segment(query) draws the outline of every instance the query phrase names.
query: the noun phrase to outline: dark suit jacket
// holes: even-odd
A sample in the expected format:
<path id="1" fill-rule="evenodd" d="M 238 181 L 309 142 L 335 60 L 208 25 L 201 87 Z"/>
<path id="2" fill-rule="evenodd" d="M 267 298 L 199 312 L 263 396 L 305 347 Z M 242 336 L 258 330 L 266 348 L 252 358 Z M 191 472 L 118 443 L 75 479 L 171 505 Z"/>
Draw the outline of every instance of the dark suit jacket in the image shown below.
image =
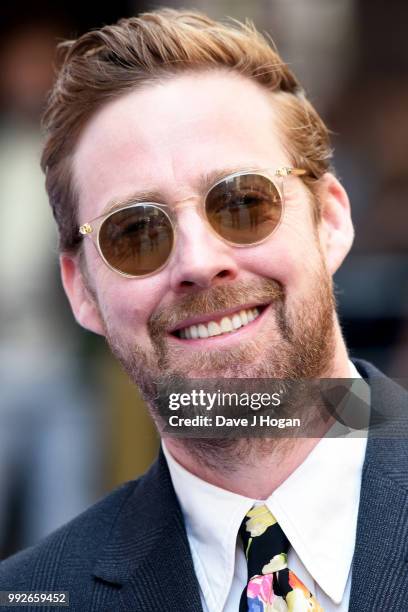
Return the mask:
<path id="1" fill-rule="evenodd" d="M 164 457 L 160 455 L 159 459 L 143 477 L 134 482 L 127 483 L 39 544 L 0 563 L 0 590 L 49 591 L 70 591 L 70 610 L 81 612 L 201 612 L 198 582 L 195 575 L 181 510 L 173 488 Z M 401 612 L 408 609 L 408 449 L 406 419 L 408 408 L 408 394 L 382 375 L 372 366 L 363 362 L 355 363 L 372 388 L 372 408 L 374 415 L 390 410 L 393 418 L 384 437 L 373 436 L 369 438 L 363 471 L 356 544 L 353 565 L 350 611 L 359 612 L 383 610 Z M 51 609 L 38 607 L 26 608 L 34 611 Z M 397 435 L 404 429 L 406 435 Z M 15 610 L 10 607 L 1 610 Z"/>

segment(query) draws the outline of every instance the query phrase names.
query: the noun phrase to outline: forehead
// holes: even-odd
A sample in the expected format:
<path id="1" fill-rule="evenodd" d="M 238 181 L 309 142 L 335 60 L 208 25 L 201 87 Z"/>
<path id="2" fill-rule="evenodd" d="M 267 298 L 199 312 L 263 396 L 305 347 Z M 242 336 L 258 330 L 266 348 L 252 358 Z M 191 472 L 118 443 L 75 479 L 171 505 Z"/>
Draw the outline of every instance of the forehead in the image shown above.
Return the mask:
<path id="1" fill-rule="evenodd" d="M 223 169 L 272 168 L 288 163 L 284 150 L 271 94 L 247 78 L 231 73 L 186 74 L 130 92 L 109 103 L 96 113 L 83 130 L 74 155 L 73 174 L 80 198 L 80 221 L 100 215 L 109 203 L 129 196 L 136 190 L 154 191 L 162 195 L 162 201 L 175 201 L 195 194 L 204 174 L 222 173 Z"/>

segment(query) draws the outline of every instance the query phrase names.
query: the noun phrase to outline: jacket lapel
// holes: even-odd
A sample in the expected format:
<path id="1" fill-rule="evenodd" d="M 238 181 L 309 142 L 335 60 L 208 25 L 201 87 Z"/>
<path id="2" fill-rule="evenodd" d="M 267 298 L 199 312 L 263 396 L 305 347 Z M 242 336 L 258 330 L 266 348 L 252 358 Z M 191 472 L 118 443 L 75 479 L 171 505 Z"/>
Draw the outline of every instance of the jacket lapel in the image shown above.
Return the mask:
<path id="1" fill-rule="evenodd" d="M 108 543 L 94 569 L 94 576 L 116 588 L 120 587 L 121 610 L 136 612 L 149 612 L 183 610 L 183 612 L 202 612 L 198 583 L 195 574 L 181 510 L 172 485 L 166 462 L 161 452 L 158 460 L 144 477 L 135 483 L 133 491 L 120 510 Z"/>
<path id="2" fill-rule="evenodd" d="M 377 610 L 398 611 L 407 609 L 408 595 L 408 406 L 407 393 L 373 367 L 361 362 L 356 364 L 364 377 L 368 379 L 371 390 L 372 415 L 377 425 L 370 431 L 363 470 L 355 550 L 353 562 L 351 592 L 349 610 L 353 612 L 360 612 Z"/>

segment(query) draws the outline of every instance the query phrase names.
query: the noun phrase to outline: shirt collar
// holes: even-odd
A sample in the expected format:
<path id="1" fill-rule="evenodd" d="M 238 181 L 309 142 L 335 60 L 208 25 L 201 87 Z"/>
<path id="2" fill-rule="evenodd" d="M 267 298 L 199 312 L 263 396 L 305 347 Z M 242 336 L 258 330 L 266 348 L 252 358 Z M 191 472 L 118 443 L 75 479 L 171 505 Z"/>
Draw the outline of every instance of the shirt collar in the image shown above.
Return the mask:
<path id="1" fill-rule="evenodd" d="M 301 561 L 320 588 L 337 604 L 341 602 L 346 586 L 354 553 L 362 472 L 367 442 L 367 438 L 364 432 L 352 432 L 345 437 L 324 437 L 314 448 L 303 463 L 279 486 L 265 502 L 281 526 Z M 363 418 L 368 426 L 370 397 L 369 386 L 362 379 L 354 364 L 350 361 L 350 378 L 361 379 L 353 386 L 353 392 L 363 400 L 364 412 Z"/>
<path id="2" fill-rule="evenodd" d="M 312 577 L 335 603 L 341 603 L 351 566 L 355 543 L 362 468 L 366 449 L 366 437 L 322 439 L 298 468 L 264 501 L 281 525 L 293 548 Z M 200 572 L 199 580 L 205 599 L 215 600 L 218 609 L 222 609 L 229 593 L 234 575 L 237 534 L 244 516 L 257 501 L 217 487 L 193 475 L 176 462 L 163 443 L 163 449 L 168 465 L 174 488 L 183 512 L 196 570 Z M 200 556 L 211 561 L 211 584 L 204 567 L 200 563 Z M 354 365 L 350 362 L 351 377 L 356 378 L 360 376 Z"/>
<path id="3" fill-rule="evenodd" d="M 183 468 L 171 455 L 162 441 L 163 451 L 167 461 L 174 488 L 182 509 L 193 557 L 195 569 L 201 574 L 197 576 L 206 601 L 212 601 L 214 609 L 223 609 L 226 600 L 232 583 L 235 567 L 235 555 L 238 530 L 245 515 L 253 505 L 255 500 L 239 495 L 215 486 L 195 476 Z M 211 568 L 211 577 L 206 575 L 205 567 L 200 563 L 200 557 L 210 561 L 206 565 Z"/>
<path id="4" fill-rule="evenodd" d="M 354 551 L 362 470 L 366 446 L 366 438 L 324 438 L 314 448 L 306 459 L 272 494 L 265 502 L 278 521 L 304 566 L 318 584 L 335 603 L 341 602 L 347 582 Z"/>

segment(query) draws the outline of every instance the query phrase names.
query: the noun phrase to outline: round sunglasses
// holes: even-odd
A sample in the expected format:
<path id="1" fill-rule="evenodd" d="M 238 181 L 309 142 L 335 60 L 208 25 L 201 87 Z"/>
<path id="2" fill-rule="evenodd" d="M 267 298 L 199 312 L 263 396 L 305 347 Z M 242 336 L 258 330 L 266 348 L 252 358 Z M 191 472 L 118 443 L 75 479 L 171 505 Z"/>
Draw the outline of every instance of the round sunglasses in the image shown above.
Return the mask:
<path id="1" fill-rule="evenodd" d="M 92 238 L 105 264 L 114 271 L 126 277 L 135 278 L 145 277 L 161 271 L 168 262 L 175 246 L 177 225 L 176 212 L 177 206 L 173 207 L 153 202 L 134 202 L 115 209 L 80 226 L 79 232 L 82 237 L 88 236 Z M 216 182 L 208 191 L 201 204 L 202 215 L 211 230 L 226 243 L 236 247 L 245 247 L 257 245 L 266 240 L 279 226 L 283 212 L 283 178 L 290 175 L 302 176 L 308 173 L 305 169 L 290 167 L 280 167 L 270 176 L 266 170 L 236 172 Z"/>

